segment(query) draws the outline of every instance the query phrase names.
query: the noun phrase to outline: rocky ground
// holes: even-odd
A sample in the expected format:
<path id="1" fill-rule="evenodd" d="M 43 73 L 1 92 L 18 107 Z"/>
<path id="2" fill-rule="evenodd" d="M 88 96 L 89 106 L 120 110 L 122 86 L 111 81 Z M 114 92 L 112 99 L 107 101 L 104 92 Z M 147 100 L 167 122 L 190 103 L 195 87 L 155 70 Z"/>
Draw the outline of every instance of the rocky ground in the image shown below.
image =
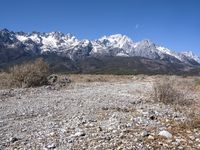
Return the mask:
<path id="1" fill-rule="evenodd" d="M 91 75 L 86 81 L 73 82 L 65 87 L 59 88 L 55 86 L 46 86 L 35 88 L 0 90 L 0 150 L 25 150 L 29 149 L 38 150 L 84 150 L 109 150 L 160 149 L 200 149 L 200 129 L 198 125 L 187 126 L 187 121 L 191 118 L 188 118 L 188 114 L 183 111 L 172 106 L 154 102 L 152 95 L 153 91 L 153 84 L 155 77 L 137 77 L 132 76 L 124 80 L 109 78 L 110 81 L 105 80 L 100 77 L 99 80 L 94 81 Z M 190 97 L 195 100 L 198 100 L 199 94 L 193 90 Z"/>

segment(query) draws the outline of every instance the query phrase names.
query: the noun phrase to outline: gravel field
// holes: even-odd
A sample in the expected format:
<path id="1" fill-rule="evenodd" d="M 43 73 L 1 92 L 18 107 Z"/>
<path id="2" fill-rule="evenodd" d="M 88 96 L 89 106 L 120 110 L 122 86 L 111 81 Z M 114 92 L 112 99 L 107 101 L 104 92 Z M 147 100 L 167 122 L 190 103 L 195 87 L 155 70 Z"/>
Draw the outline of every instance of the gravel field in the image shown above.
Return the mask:
<path id="1" fill-rule="evenodd" d="M 47 149 L 56 150 L 111 150 L 158 149 L 189 149 L 200 149 L 200 127 L 186 128 L 176 125 L 186 121 L 188 117 L 184 111 L 178 111 L 172 106 L 154 102 L 152 97 L 154 77 L 136 78 L 130 77 L 126 80 L 113 81 L 71 82 L 68 86 L 61 88 L 57 88 L 53 86 L 45 86 L 36 88 L 14 89 L 0 90 L 0 150 L 49 150 Z M 191 94 L 191 98 L 197 100 L 199 96 L 199 92 Z"/>

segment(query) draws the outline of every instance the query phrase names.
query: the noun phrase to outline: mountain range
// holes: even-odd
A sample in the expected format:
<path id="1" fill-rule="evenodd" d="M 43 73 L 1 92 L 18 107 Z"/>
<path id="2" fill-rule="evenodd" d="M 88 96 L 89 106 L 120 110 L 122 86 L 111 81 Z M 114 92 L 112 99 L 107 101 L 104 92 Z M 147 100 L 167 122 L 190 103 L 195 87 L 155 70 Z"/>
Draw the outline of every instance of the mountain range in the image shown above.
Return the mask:
<path id="1" fill-rule="evenodd" d="M 85 39 L 81 40 L 70 34 L 66 34 L 59 32 L 42 33 L 38 32 L 27 33 L 23 32 L 14 32 L 7 29 L 2 29 L 0 32 L 0 68 L 4 69 L 11 65 L 39 57 L 43 57 L 47 61 L 48 61 L 53 70 L 62 70 L 63 72 L 96 73 L 124 73 L 128 74 L 137 73 L 148 73 L 152 74 L 156 73 L 184 74 L 182 73 L 191 74 L 199 74 L 200 62 L 200 57 L 194 54 L 190 51 L 179 53 L 154 43 L 149 40 L 144 40 L 137 42 L 134 41 L 125 35 L 119 34 L 104 36 L 95 40 L 89 40 Z"/>

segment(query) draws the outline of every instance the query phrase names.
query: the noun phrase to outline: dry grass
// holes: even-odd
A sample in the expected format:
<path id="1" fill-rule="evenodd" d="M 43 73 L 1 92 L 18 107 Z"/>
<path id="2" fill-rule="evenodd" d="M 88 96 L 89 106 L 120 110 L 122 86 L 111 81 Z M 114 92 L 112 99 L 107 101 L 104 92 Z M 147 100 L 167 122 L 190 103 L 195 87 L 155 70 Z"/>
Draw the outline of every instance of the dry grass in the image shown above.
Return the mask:
<path id="1" fill-rule="evenodd" d="M 10 88 L 11 84 L 10 80 L 9 75 L 8 73 L 3 72 L 1 73 L 0 74 L 0 80 L 1 78 L 0 83 L 0 89 L 5 88 Z"/>
<path id="2" fill-rule="evenodd" d="M 198 91 L 200 91 L 200 77 L 195 77 L 193 81 L 194 83 L 195 89 Z"/>
<path id="3" fill-rule="evenodd" d="M 142 75 L 98 75 L 82 74 L 72 74 L 68 75 L 68 77 L 71 81 L 76 82 L 119 82 L 123 81 L 124 82 L 138 80 L 147 80 L 145 79 L 149 77 L 148 76 Z"/>
<path id="4" fill-rule="evenodd" d="M 179 124 L 180 128 L 185 129 L 200 129 L 200 116 L 198 115 L 194 115 L 194 116 L 190 118 L 186 121 L 180 124 L 179 122 Z"/>
<path id="5" fill-rule="evenodd" d="M 33 62 L 29 62 L 25 64 L 19 65 L 17 65 L 9 69 L 8 73 L 1 73 L 0 77 L 3 79 L 0 83 L 1 88 L 6 88 L 25 87 L 30 87 L 39 86 L 43 85 L 47 83 L 47 77 L 49 74 L 49 69 L 48 64 L 44 62 L 40 57 L 39 59 L 37 59 Z"/>
<path id="6" fill-rule="evenodd" d="M 170 105 L 174 108 L 174 110 L 184 114 L 186 116 L 186 120 L 182 122 L 183 121 L 179 122 L 173 121 L 170 126 L 173 126 L 174 132 L 178 132 L 187 130 L 200 129 L 200 112 L 199 108 L 200 106 L 200 102 L 199 91 L 196 90 L 196 86 L 200 84 L 199 80 L 200 81 L 198 77 L 190 77 L 186 78 L 178 77 L 171 77 L 167 76 L 169 77 L 162 77 L 157 80 L 156 81 L 154 85 L 154 91 L 153 96 L 154 94 L 154 99 L 156 102 L 160 102 L 165 104 Z"/>
<path id="7" fill-rule="evenodd" d="M 174 133 L 182 132 L 187 130 L 200 129 L 200 115 L 199 106 L 199 102 L 197 103 L 193 103 L 192 105 L 185 107 L 179 107 L 179 110 L 178 111 L 182 113 L 186 117 L 185 119 L 181 121 L 171 120 L 171 121 L 167 123 L 171 125 Z"/>
<path id="8" fill-rule="evenodd" d="M 177 104 L 181 102 L 182 101 L 184 101 L 184 97 L 183 93 L 182 93 L 178 90 L 176 89 L 174 83 L 176 82 L 168 78 L 165 78 L 159 81 L 159 82 L 157 81 L 155 82 L 153 87 L 154 89 L 154 97 L 155 101 L 164 103 L 165 104 Z"/>

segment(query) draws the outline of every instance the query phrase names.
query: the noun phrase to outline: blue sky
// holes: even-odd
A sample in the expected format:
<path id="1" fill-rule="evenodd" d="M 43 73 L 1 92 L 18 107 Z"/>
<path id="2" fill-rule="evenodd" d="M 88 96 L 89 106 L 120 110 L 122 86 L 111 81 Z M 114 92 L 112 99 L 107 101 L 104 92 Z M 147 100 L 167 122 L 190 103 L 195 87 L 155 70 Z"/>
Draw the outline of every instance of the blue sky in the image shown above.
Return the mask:
<path id="1" fill-rule="evenodd" d="M 0 0 L 0 28 L 8 28 L 9 30 L 30 32 L 33 31 L 47 32 L 54 31 L 60 31 L 66 33 L 71 33 L 81 39 L 85 38 L 94 39 L 101 37 L 101 36 L 119 33 L 127 35 L 135 41 L 138 41 L 144 39 L 149 39 L 156 43 L 177 51 L 191 50 L 200 56 L 200 0 Z"/>

